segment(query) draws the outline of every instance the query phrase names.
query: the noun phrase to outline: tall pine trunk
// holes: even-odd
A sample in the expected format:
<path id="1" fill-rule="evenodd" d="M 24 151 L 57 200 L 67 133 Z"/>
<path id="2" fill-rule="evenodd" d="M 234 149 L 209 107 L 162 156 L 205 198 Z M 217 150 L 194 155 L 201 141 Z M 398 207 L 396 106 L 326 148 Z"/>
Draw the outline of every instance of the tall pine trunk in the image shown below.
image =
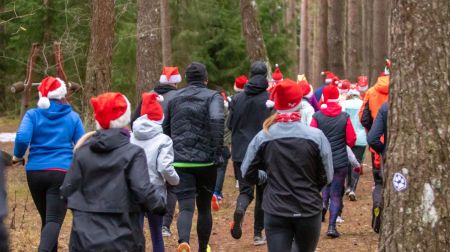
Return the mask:
<path id="1" fill-rule="evenodd" d="M 242 30 L 246 43 L 246 48 L 248 57 L 250 62 L 259 61 L 257 60 L 266 62 L 268 69 L 269 76 L 271 72 L 271 69 L 266 49 L 260 24 L 258 17 L 256 1 L 250 0 L 240 0 L 240 12 L 242 20 Z"/>
<path id="2" fill-rule="evenodd" d="M 341 77 L 344 75 L 344 32 L 345 26 L 344 20 L 345 6 L 344 1 L 328 0 L 328 54 L 329 70 Z"/>
<path id="3" fill-rule="evenodd" d="M 372 35 L 372 46 L 371 69 L 371 77 L 372 81 L 375 81 L 377 77 L 384 68 L 385 64 L 384 63 L 387 57 L 388 49 L 388 23 L 389 19 L 388 0 L 377 0 L 373 2 L 373 12 Z"/>
<path id="4" fill-rule="evenodd" d="M 328 68 L 328 49 L 327 36 L 328 14 L 328 0 L 318 0 L 318 21 L 316 35 L 315 37 L 314 50 L 315 51 L 314 56 L 315 60 L 313 61 L 315 65 L 314 68 L 318 70 L 312 77 L 312 83 L 315 87 L 319 87 L 322 84 L 323 78 L 320 73 Z"/>
<path id="5" fill-rule="evenodd" d="M 137 74 L 136 85 L 136 93 L 137 97 L 136 102 L 139 102 L 142 93 L 150 90 L 155 87 L 159 80 L 162 68 L 161 28 L 160 21 L 161 23 L 161 4 L 160 0 L 138 0 L 137 3 L 138 10 L 137 23 L 137 40 L 136 63 Z"/>
<path id="6" fill-rule="evenodd" d="M 393 0 L 392 5 L 392 26 L 390 27 L 392 52 L 391 57 L 393 63 L 391 73 L 390 106 L 388 125 L 389 130 L 385 182 L 383 219 L 379 247 L 381 251 L 448 251 L 450 244 L 449 234 L 450 228 L 450 144 L 450 93 L 449 74 L 450 30 L 448 25 L 449 15 L 448 0 Z M 406 177 L 407 187 L 404 191 L 396 191 L 393 187 L 393 178 L 395 173 L 399 173 Z"/>
<path id="7" fill-rule="evenodd" d="M 90 98 L 110 90 L 111 84 L 111 72 L 113 48 L 115 24 L 114 5 L 114 0 L 91 0 L 91 21 L 90 28 L 91 32 L 90 43 L 87 60 L 86 78 L 83 90 L 83 117 L 86 129 L 91 129 L 94 127 L 92 115 L 92 110 L 90 106 Z"/>
<path id="8" fill-rule="evenodd" d="M 298 70 L 299 74 L 307 74 L 308 70 L 308 37 L 309 33 L 308 20 L 308 0 L 302 0 L 301 3 L 301 9 L 300 14 L 301 12 L 300 23 L 300 37 L 299 64 L 299 68 Z"/>
<path id="9" fill-rule="evenodd" d="M 362 23 L 362 37 L 363 35 L 362 46 L 362 74 L 368 76 L 369 80 L 369 84 L 372 83 L 371 76 L 370 65 L 371 67 L 372 49 L 372 32 L 373 0 L 363 0 L 362 3 L 363 12 Z"/>
<path id="10" fill-rule="evenodd" d="M 172 56 L 171 35 L 171 30 L 170 28 L 171 24 L 170 19 L 170 15 L 169 0 L 161 0 L 161 30 L 162 52 L 162 58 L 163 64 L 167 66 L 172 65 Z"/>
<path id="11" fill-rule="evenodd" d="M 346 78 L 351 80 L 355 80 L 357 76 L 361 74 L 362 70 L 362 38 L 362 2 L 359 0 L 348 0 L 347 31 L 347 57 L 346 74 Z"/>

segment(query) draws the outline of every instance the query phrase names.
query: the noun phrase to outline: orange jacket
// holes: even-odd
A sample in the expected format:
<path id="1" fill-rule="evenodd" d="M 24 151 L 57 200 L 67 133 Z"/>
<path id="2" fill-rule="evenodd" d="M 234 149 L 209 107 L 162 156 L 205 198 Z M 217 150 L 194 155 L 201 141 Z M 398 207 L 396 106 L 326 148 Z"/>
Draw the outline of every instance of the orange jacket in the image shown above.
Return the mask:
<path id="1" fill-rule="evenodd" d="M 361 119 L 363 111 L 367 103 L 369 104 L 369 108 L 373 120 L 375 119 L 379 109 L 380 109 L 381 105 L 388 100 L 389 88 L 389 80 L 390 80 L 389 76 L 380 76 L 374 86 L 368 89 L 369 90 L 366 92 L 363 100 L 363 104 L 359 112 L 359 117 L 361 121 Z"/>

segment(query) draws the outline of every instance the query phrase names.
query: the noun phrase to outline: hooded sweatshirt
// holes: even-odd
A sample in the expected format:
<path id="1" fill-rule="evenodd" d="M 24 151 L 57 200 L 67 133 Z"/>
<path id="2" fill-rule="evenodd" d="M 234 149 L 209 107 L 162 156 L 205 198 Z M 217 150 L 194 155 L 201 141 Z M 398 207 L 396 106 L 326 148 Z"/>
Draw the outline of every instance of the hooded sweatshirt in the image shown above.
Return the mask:
<path id="1" fill-rule="evenodd" d="M 249 144 L 253 138 L 262 128 L 263 123 L 266 118 L 270 116 L 271 111 L 266 106 L 266 102 L 270 96 L 267 91 L 268 84 L 265 67 L 263 63 L 259 64 L 255 63 L 252 67 L 251 72 L 251 77 L 249 81 L 245 86 L 244 91 L 235 95 L 230 103 L 229 110 L 229 117 L 227 122 L 227 126 L 232 132 L 232 160 L 236 162 L 242 162 Z"/>
<path id="2" fill-rule="evenodd" d="M 165 185 L 166 181 L 171 185 L 176 186 L 179 182 L 179 177 L 172 165 L 174 156 L 172 139 L 163 133 L 162 126 L 156 122 L 149 120 L 146 114 L 136 120 L 133 124 L 133 132 L 130 141 L 131 143 L 139 146 L 144 149 L 146 156 L 149 175 L 151 184 L 155 185 L 159 190 L 162 195 L 166 198 L 167 193 Z"/>
<path id="3" fill-rule="evenodd" d="M 47 109 L 43 109 L 39 108 L 28 110 L 23 118 L 16 135 L 14 150 L 14 157 L 22 158 L 30 145 L 26 171 L 55 169 L 65 171 L 69 169 L 72 159 L 73 146 L 81 137 L 84 133 L 84 129 L 79 116 L 76 112 L 73 112 L 71 106 L 67 104 L 63 104 L 56 100 L 50 100 L 51 106 Z"/>
<path id="4" fill-rule="evenodd" d="M 369 89 L 366 93 L 364 97 L 363 104 L 360 110 L 359 115 L 360 120 L 362 120 L 364 110 L 369 110 L 372 122 L 376 118 L 378 111 L 382 105 L 384 103 L 388 100 L 389 90 L 389 86 L 390 76 L 380 76 L 374 86 Z"/>

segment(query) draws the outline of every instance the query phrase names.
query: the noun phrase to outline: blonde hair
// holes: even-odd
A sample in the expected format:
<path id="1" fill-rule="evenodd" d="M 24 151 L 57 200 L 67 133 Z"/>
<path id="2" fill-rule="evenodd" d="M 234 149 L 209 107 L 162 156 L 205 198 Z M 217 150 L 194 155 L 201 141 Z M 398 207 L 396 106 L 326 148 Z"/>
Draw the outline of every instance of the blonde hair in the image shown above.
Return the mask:
<path id="1" fill-rule="evenodd" d="M 263 124 L 263 131 L 267 134 L 269 134 L 269 129 L 272 125 L 276 123 L 276 119 L 277 115 L 276 113 L 272 115 L 265 120 Z"/>
<path id="2" fill-rule="evenodd" d="M 91 131 L 87 133 L 82 136 L 78 141 L 74 147 L 73 152 L 75 153 L 77 149 L 81 147 L 84 143 L 92 137 L 92 135 L 94 135 L 96 131 Z"/>

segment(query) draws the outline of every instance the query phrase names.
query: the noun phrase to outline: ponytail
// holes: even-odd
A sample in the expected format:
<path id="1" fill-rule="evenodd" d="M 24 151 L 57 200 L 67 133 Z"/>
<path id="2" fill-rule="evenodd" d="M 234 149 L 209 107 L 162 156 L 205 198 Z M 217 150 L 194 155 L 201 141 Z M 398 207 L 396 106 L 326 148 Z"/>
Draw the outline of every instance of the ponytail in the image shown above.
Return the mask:
<path id="1" fill-rule="evenodd" d="M 74 152 L 79 148 L 88 140 L 93 136 L 96 131 L 92 131 L 90 132 L 89 132 L 82 136 L 78 141 L 74 147 L 73 152 Z"/>
<path id="2" fill-rule="evenodd" d="M 263 124 L 263 131 L 267 134 L 269 134 L 269 129 L 272 125 L 276 123 L 276 121 L 277 113 L 276 113 L 272 115 L 265 120 Z"/>

